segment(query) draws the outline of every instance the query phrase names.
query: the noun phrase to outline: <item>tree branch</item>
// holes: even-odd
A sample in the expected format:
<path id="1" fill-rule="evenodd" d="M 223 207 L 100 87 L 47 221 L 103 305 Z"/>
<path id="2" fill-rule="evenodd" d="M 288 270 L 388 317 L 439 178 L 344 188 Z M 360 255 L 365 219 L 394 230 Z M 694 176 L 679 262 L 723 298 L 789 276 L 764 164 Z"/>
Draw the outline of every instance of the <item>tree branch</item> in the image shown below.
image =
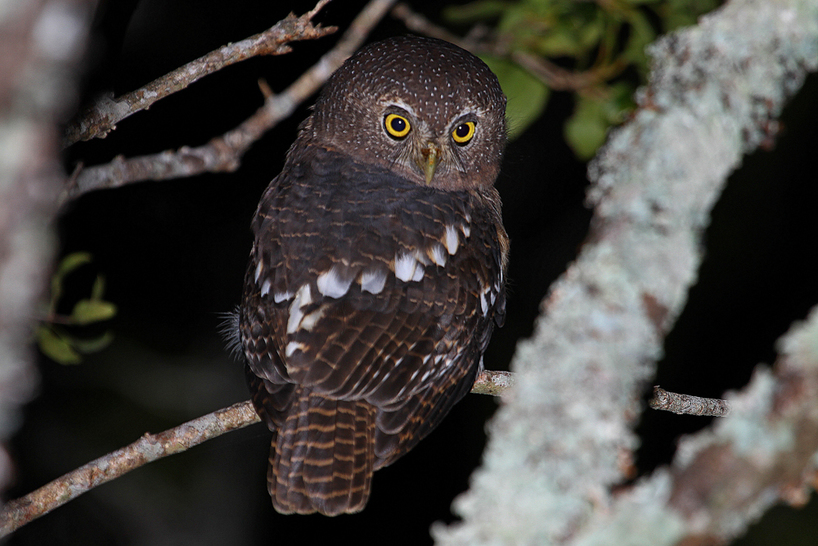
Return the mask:
<path id="1" fill-rule="evenodd" d="M 268 96 L 260 109 L 237 127 L 201 146 L 195 147 L 183 147 L 176 151 L 166 151 L 156 154 L 126 159 L 120 156 L 108 164 L 81 169 L 67 189 L 64 198 L 72 199 L 88 191 L 122 186 L 129 183 L 147 180 L 157 181 L 197 175 L 207 172 L 229 172 L 237 169 L 242 156 L 258 138 L 292 113 L 298 105 L 315 93 L 335 70 L 353 53 L 358 49 L 372 28 L 381 20 L 395 0 L 370 0 L 333 49 L 327 53 L 312 67 L 280 94 Z"/>
<path id="2" fill-rule="evenodd" d="M 291 14 L 267 30 L 236 43 L 228 44 L 173 71 L 136 90 L 115 99 L 104 97 L 77 116 L 67 127 L 63 142 L 66 147 L 78 142 L 95 138 L 104 138 L 111 131 L 115 129 L 118 122 L 141 110 L 146 109 L 159 100 L 185 88 L 204 77 L 233 64 L 260 55 L 279 55 L 291 52 L 290 42 L 321 38 L 336 31 L 337 27 L 312 26 L 312 18 L 331 0 L 320 0 L 313 9 L 300 17 Z"/>
<path id="3" fill-rule="evenodd" d="M 23 497 L 7 502 L 0 513 L 0 538 L 11 533 L 20 527 L 100 485 L 108 482 L 146 464 L 183 451 L 226 433 L 254 424 L 260 421 L 250 401 L 245 401 L 203 416 L 157 434 L 146 434 L 130 445 L 99 458 L 53 481 Z M 514 383 L 510 372 L 494 371 L 483 371 L 478 375 L 471 393 L 499 395 Z"/>

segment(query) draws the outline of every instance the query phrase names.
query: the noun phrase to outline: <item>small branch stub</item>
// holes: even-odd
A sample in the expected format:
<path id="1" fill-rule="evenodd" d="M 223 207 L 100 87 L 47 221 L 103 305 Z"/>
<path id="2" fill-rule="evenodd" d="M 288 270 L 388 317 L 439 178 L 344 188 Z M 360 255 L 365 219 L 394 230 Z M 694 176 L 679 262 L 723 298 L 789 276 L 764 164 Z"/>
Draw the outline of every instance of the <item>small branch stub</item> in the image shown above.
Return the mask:
<path id="1" fill-rule="evenodd" d="M 707 416 L 724 417 L 730 413 L 730 404 L 725 400 L 719 399 L 698 397 L 690 395 L 674 393 L 665 390 L 658 386 L 654 386 L 653 392 L 653 396 L 649 402 L 649 407 L 656 410 L 669 411 L 678 414 L 701 416 Z"/>

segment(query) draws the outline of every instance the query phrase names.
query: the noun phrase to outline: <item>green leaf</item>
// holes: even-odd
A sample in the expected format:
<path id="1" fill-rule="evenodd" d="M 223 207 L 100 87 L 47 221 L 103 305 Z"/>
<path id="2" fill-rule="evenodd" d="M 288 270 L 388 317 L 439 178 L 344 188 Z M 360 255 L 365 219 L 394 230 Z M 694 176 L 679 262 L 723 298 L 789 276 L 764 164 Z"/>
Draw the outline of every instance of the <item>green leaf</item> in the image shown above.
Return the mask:
<path id="1" fill-rule="evenodd" d="M 564 129 L 566 141 L 580 159 L 586 160 L 591 158 L 604 141 L 609 125 L 605 115 L 604 106 L 601 101 L 579 96 L 574 112 L 567 122 Z"/>
<path id="2" fill-rule="evenodd" d="M 549 89 L 538 79 L 516 64 L 508 61 L 492 57 L 483 57 L 484 61 L 497 76 L 501 86 L 508 99 L 507 110 L 507 116 L 509 128 L 509 139 L 513 140 L 519 136 L 542 114 L 549 96 Z"/>
<path id="3" fill-rule="evenodd" d="M 633 101 L 633 88 L 624 81 L 611 86 L 597 88 L 594 97 L 584 96 L 578 97 L 574 113 L 565 124 L 565 139 L 580 159 L 589 159 L 603 143 L 610 127 L 622 122 L 635 105 Z"/>
<path id="4" fill-rule="evenodd" d="M 81 266 L 92 261 L 92 255 L 87 252 L 74 252 L 64 257 L 59 263 L 51 281 L 51 311 L 53 312 L 62 294 L 62 287 L 64 277 Z"/>
<path id="5" fill-rule="evenodd" d="M 63 258 L 58 266 L 56 275 L 62 277 L 83 265 L 92 261 L 92 255 L 88 252 L 75 252 L 70 254 L 69 254 Z"/>
<path id="6" fill-rule="evenodd" d="M 107 330 L 105 333 L 98 337 L 90 339 L 82 339 L 74 338 L 73 341 L 74 345 L 78 351 L 85 354 L 97 352 L 102 350 L 108 346 L 113 341 L 114 337 L 113 333 Z"/>
<path id="7" fill-rule="evenodd" d="M 77 364 L 81 362 L 82 358 L 72 347 L 70 338 L 66 336 L 61 335 L 51 328 L 44 325 L 38 329 L 37 336 L 38 345 L 41 351 L 49 358 L 61 364 Z"/>
<path id="8" fill-rule="evenodd" d="M 625 59 L 636 65 L 643 74 L 648 72 L 648 58 L 645 50 L 648 45 L 655 40 L 656 34 L 650 23 L 643 13 L 636 9 L 629 12 L 627 18 L 630 28 L 630 35 L 625 48 L 624 55 Z"/>
<path id="9" fill-rule="evenodd" d="M 102 300 L 105 288 L 105 277 L 102 275 L 98 275 L 96 278 L 92 288 L 90 300 Z"/>
<path id="10" fill-rule="evenodd" d="M 106 301 L 87 299 L 82 299 L 77 302 L 69 318 L 73 324 L 84 325 L 112 318 L 116 313 L 117 309 L 115 304 Z"/>

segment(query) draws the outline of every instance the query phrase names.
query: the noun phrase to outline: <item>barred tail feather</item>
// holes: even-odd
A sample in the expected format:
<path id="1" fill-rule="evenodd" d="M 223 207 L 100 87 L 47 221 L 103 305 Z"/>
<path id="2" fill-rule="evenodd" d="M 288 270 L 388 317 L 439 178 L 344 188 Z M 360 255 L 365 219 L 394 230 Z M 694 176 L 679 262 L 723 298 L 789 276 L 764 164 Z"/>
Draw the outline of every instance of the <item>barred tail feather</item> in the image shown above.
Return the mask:
<path id="1" fill-rule="evenodd" d="M 369 497 L 374 460 L 375 408 L 366 402 L 331 400 L 314 394 L 308 389 L 300 387 L 286 420 L 276 432 L 271 449 L 268 487 L 276 510 L 282 513 L 294 513 L 307 514 L 316 512 L 332 516 L 344 513 L 354 513 L 363 509 Z"/>

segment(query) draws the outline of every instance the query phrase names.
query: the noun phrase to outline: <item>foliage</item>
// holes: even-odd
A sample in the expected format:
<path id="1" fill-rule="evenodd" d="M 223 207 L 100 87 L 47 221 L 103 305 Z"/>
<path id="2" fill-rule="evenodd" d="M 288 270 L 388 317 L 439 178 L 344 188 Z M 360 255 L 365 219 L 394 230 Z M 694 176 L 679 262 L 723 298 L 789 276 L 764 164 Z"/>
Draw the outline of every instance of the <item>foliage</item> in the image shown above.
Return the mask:
<path id="1" fill-rule="evenodd" d="M 39 348 L 49 358 L 63 364 L 76 364 L 81 362 L 82 355 L 103 350 L 111 341 L 114 335 L 109 331 L 87 337 L 76 336 L 78 327 L 86 327 L 113 318 L 117 311 L 116 305 L 103 299 L 105 280 L 102 275 L 97 275 L 92 284 L 90 296 L 75 301 L 68 315 L 58 313 L 59 306 L 64 305 L 65 281 L 68 276 L 92 261 L 91 254 L 83 252 L 75 252 L 63 258 L 52 277 L 51 286 L 51 297 L 46 318 L 39 327 L 36 335 Z"/>
<path id="2" fill-rule="evenodd" d="M 495 55 L 483 55 L 484 59 L 497 74 L 509 100 L 510 138 L 518 137 L 540 114 L 546 106 L 551 90 L 568 90 L 575 93 L 575 110 L 566 123 L 565 134 L 567 141 L 580 159 L 589 159 L 603 142 L 608 128 L 621 122 L 634 107 L 632 96 L 637 86 L 646 83 L 649 62 L 644 48 L 659 35 L 696 22 L 699 16 L 713 9 L 719 4 L 718 0 L 599 0 L 595 2 L 570 0 L 477 0 L 471 3 L 447 8 L 443 16 L 451 23 L 492 25 L 495 35 Z M 552 70 L 537 71 L 519 64 L 520 54 L 533 58 Z"/>

